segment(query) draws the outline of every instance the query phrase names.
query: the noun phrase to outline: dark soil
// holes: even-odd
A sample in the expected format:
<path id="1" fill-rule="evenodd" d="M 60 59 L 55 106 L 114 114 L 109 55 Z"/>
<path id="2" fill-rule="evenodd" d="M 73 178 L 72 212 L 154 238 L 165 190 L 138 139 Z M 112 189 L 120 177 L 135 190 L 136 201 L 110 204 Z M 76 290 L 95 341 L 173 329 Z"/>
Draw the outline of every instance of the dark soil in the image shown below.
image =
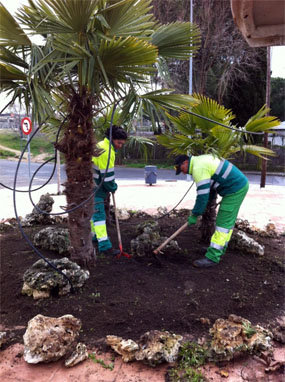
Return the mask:
<path id="1" fill-rule="evenodd" d="M 256 257 L 236 251 L 228 251 L 218 266 L 208 269 L 197 269 L 192 266 L 192 261 L 203 256 L 206 248 L 199 243 L 200 235 L 198 228 L 194 227 L 183 232 L 177 239 L 180 246 L 186 250 L 185 254 L 167 253 L 161 254 L 158 261 L 150 254 L 148 258 L 141 259 L 113 258 L 99 257 L 95 267 L 90 269 L 91 274 L 81 291 L 61 297 L 53 297 L 49 299 L 35 300 L 21 294 L 23 274 L 38 258 L 16 228 L 1 234 L 1 322 L 4 327 L 12 330 L 13 340 L 22 342 L 22 336 L 29 320 L 38 314 L 57 317 L 67 314 L 71 314 L 82 320 L 82 328 L 80 340 L 90 345 L 94 345 L 107 335 L 111 334 L 136 340 L 144 333 L 152 329 L 166 330 L 183 335 L 187 333 L 195 339 L 207 334 L 210 326 L 202 323 L 201 318 L 208 318 L 212 326 L 216 318 L 227 318 L 229 314 L 239 315 L 249 320 L 254 324 L 269 325 L 283 313 L 284 293 L 284 237 L 272 238 L 256 238 L 260 243 L 265 245 L 265 257 Z M 120 224 L 125 252 L 130 252 L 130 240 L 136 236 L 135 226 L 147 217 L 134 218 Z M 175 219 L 167 217 L 159 220 L 162 236 L 169 236 L 185 222 L 185 217 Z M 115 247 L 117 242 L 115 226 L 111 225 L 108 230 Z M 41 251 L 45 256 L 53 259 L 63 257 L 51 251 Z M 27 233 L 31 236 L 43 226 L 26 229 Z"/>

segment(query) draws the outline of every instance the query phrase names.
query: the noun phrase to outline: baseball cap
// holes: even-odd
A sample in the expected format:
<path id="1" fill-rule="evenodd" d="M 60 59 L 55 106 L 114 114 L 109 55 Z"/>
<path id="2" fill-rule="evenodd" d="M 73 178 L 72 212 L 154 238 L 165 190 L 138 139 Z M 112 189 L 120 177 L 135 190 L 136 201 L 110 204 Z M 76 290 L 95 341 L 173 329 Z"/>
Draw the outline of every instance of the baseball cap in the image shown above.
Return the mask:
<path id="1" fill-rule="evenodd" d="M 189 156 L 188 156 L 184 154 L 182 155 L 180 155 L 176 157 L 174 163 L 174 167 L 176 171 L 176 174 L 174 175 L 179 175 L 181 172 L 181 165 L 184 161 L 189 160 Z"/>

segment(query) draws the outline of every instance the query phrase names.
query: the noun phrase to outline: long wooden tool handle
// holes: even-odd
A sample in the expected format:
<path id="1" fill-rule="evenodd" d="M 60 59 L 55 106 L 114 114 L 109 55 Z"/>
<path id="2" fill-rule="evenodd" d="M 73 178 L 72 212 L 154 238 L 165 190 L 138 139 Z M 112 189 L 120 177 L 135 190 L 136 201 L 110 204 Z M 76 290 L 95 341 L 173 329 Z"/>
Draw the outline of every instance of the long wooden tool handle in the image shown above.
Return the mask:
<path id="1" fill-rule="evenodd" d="M 187 228 L 188 224 L 188 222 L 187 222 L 184 224 L 176 231 L 166 240 L 157 248 L 153 251 L 156 254 L 158 254 L 162 248 L 163 248 L 173 239 L 180 233 L 185 229 Z"/>
<path id="2" fill-rule="evenodd" d="M 119 247 L 123 246 L 122 245 L 121 234 L 120 232 L 119 221 L 118 219 L 116 206 L 115 197 L 114 193 L 112 193 L 113 204 L 115 211 L 115 217 L 117 233 L 118 237 Z"/>

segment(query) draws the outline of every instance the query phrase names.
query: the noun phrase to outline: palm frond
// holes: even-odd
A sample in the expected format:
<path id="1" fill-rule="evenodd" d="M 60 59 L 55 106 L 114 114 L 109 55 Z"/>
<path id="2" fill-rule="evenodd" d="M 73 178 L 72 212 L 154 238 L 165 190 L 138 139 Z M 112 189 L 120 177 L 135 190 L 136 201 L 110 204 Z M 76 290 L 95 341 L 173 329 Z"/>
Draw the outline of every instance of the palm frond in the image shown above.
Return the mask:
<path id="1" fill-rule="evenodd" d="M 162 89 L 141 95 L 140 94 L 140 98 L 151 101 L 154 104 L 160 107 L 167 109 L 177 110 L 181 110 L 181 108 L 188 108 L 191 106 L 199 104 L 199 100 L 190 95 L 180 94 L 169 94 L 170 89 Z"/>
<path id="2" fill-rule="evenodd" d="M 280 120 L 277 118 L 273 116 L 266 116 L 270 109 L 266 108 L 265 104 L 259 111 L 248 120 L 245 126 L 246 131 L 251 132 L 249 131 L 256 132 L 263 131 L 267 131 L 280 124 Z"/>
<path id="3" fill-rule="evenodd" d="M 25 81 L 27 78 L 26 74 L 24 72 L 12 65 L 7 64 L 0 62 L 0 81 L 2 82 L 11 81 L 15 81 L 20 80 Z"/>
<path id="4" fill-rule="evenodd" d="M 152 35 L 152 43 L 158 47 L 159 55 L 165 57 L 169 58 L 173 58 L 183 60 L 189 59 L 189 56 L 193 55 L 193 53 L 197 51 L 200 45 L 200 34 L 199 29 L 195 24 L 187 23 L 176 22 L 167 25 L 163 25 L 158 28 Z"/>
<path id="5" fill-rule="evenodd" d="M 126 144 L 126 152 L 129 149 L 133 150 L 136 149 L 138 153 L 142 154 L 146 162 L 150 154 L 150 150 L 153 148 L 154 144 L 152 140 L 145 137 L 134 135 L 129 135 Z"/>
<path id="6" fill-rule="evenodd" d="M 18 45 L 31 45 L 31 41 L 16 21 L 4 6 L 0 2 L 0 21 L 1 19 L 0 28 L 0 45 L 5 45 L 9 46 Z"/>
<path id="7" fill-rule="evenodd" d="M 132 36 L 136 36 L 142 38 L 146 38 L 150 35 L 155 24 L 153 20 L 153 16 L 150 12 L 151 8 L 151 0 L 129 0 L 125 1 L 119 1 L 111 6 L 109 6 L 101 12 L 109 26 L 108 30 L 108 34 L 110 37 L 117 36 L 123 37 Z"/>
<path id="8" fill-rule="evenodd" d="M 19 56 L 8 49 L 2 46 L 0 46 L 0 60 L 3 62 L 18 66 L 25 68 L 29 68 L 29 65 L 20 57 Z"/>
<path id="9" fill-rule="evenodd" d="M 265 157 L 268 156 L 276 157 L 277 155 L 273 150 L 266 148 L 262 146 L 252 145 L 244 145 L 241 147 L 241 151 L 243 151 L 264 159 L 268 160 L 269 159 Z"/>
<path id="10" fill-rule="evenodd" d="M 91 18 L 97 8 L 98 0 L 39 0 L 35 1 L 29 0 L 29 5 L 23 7 L 18 11 L 17 16 L 20 21 L 35 33 L 42 34 L 55 34 L 53 33 L 69 34 L 76 33 L 78 34 L 87 32 Z"/>

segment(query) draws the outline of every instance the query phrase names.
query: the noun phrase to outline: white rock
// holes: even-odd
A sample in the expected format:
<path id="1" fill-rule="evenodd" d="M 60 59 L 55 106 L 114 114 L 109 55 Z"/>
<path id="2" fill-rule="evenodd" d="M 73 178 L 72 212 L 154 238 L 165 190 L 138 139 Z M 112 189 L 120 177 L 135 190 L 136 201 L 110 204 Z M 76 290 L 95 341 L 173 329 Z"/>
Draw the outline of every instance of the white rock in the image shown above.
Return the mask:
<path id="1" fill-rule="evenodd" d="M 128 220 L 130 217 L 130 215 L 128 211 L 126 211 L 128 210 L 124 208 L 122 209 L 118 209 L 117 211 L 117 215 L 119 220 Z"/>
<path id="2" fill-rule="evenodd" d="M 68 314 L 58 318 L 44 316 L 39 314 L 29 321 L 27 329 L 23 337 L 24 343 L 24 358 L 27 363 L 35 364 L 41 362 L 46 362 L 44 363 L 55 361 L 68 354 L 72 353 L 76 345 L 76 340 L 79 334 L 79 331 L 81 327 L 81 321 L 73 316 Z"/>
<path id="3" fill-rule="evenodd" d="M 72 367 L 88 358 L 88 353 L 86 345 L 82 343 L 78 343 L 75 350 L 65 361 L 65 366 L 68 367 Z"/>
<path id="4" fill-rule="evenodd" d="M 248 236 L 245 232 L 238 230 L 234 230 L 232 237 L 230 241 L 229 246 L 234 249 L 248 253 L 257 255 L 262 256 L 264 255 L 264 247 L 253 239 Z"/>

